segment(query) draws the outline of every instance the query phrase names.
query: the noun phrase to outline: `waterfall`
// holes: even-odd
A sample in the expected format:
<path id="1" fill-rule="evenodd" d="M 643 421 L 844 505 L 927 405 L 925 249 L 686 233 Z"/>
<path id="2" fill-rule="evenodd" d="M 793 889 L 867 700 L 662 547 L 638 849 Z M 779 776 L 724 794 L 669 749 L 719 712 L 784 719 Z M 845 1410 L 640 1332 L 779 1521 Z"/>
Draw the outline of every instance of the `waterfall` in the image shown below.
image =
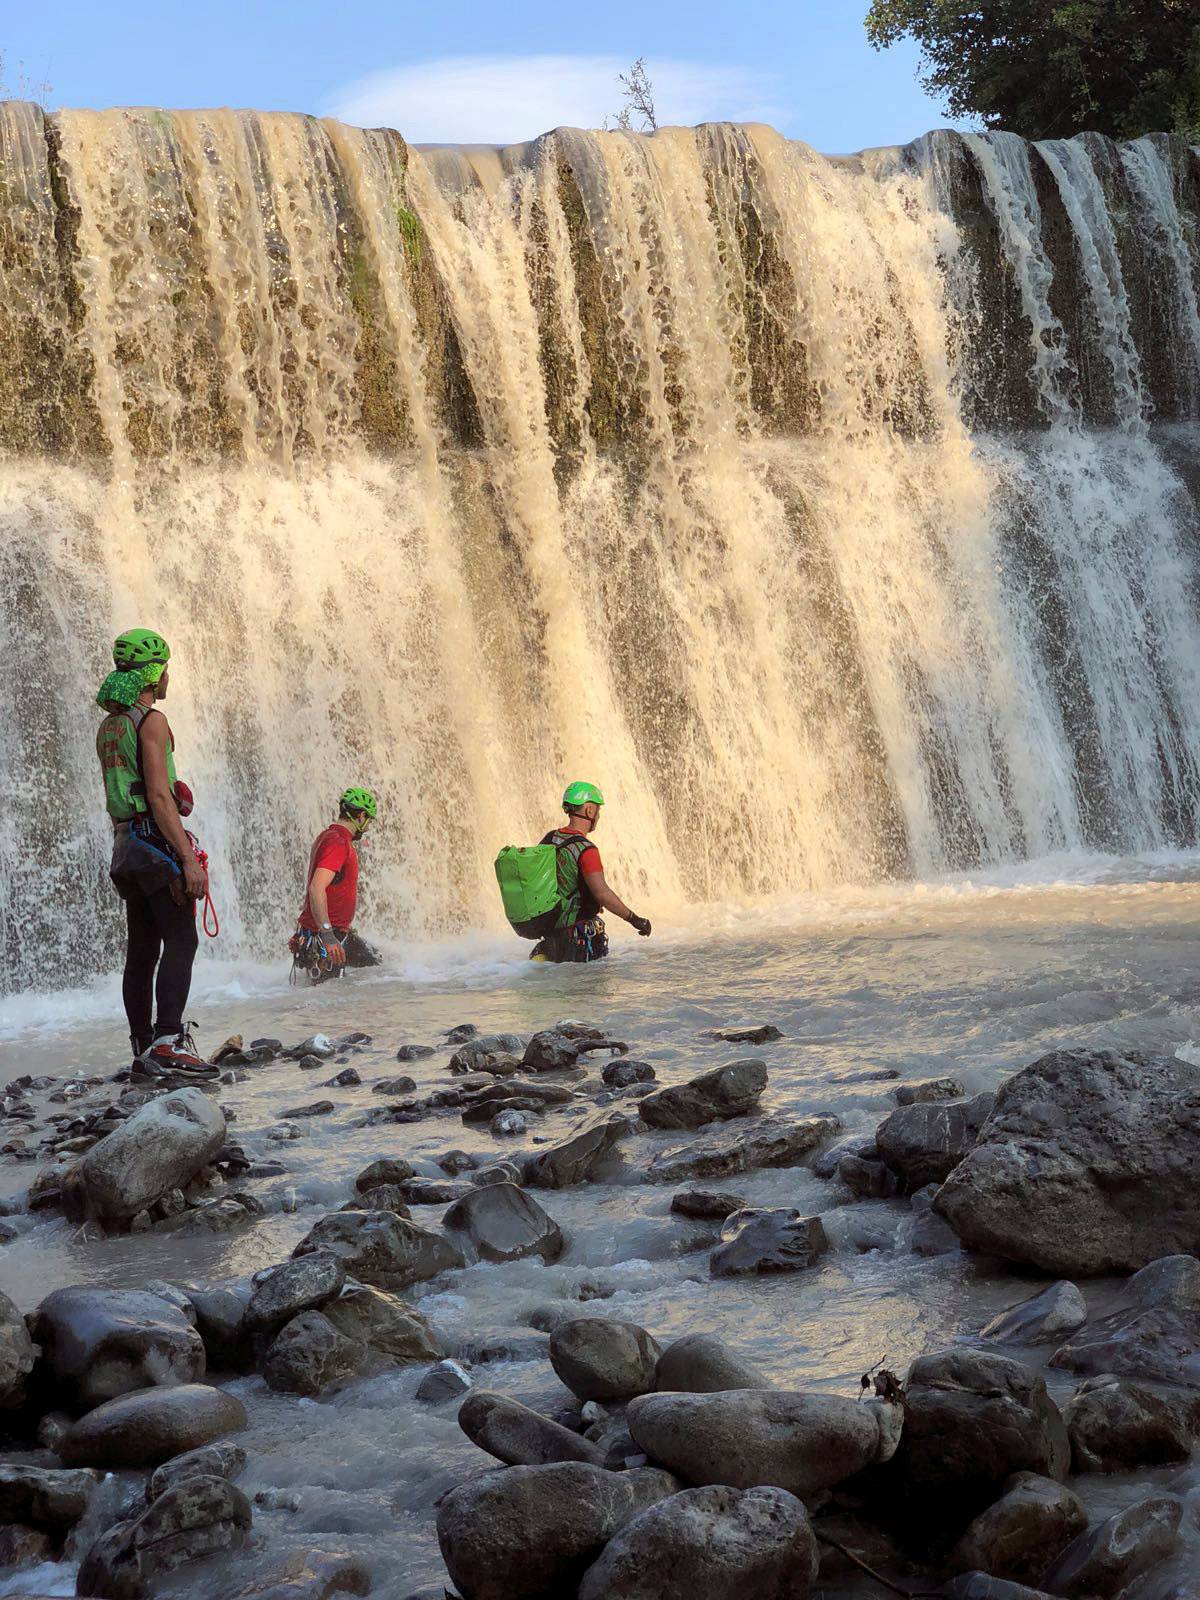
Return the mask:
<path id="1" fill-rule="evenodd" d="M 394 132 L 257 112 L 61 111 L 0 104 L 0 648 L 11 696 L 0 734 L 0 919 L 8 987 L 61 987 L 116 965 L 120 940 L 93 741 L 111 637 L 134 623 L 158 628 L 174 650 L 168 710 L 213 871 L 227 953 L 279 957 L 300 899 L 307 845 L 350 782 L 377 790 L 381 817 L 364 862 L 363 927 L 406 941 L 499 921 L 490 859 L 551 826 L 565 780 L 586 775 L 606 791 L 604 841 L 615 882 L 640 908 L 679 914 L 700 902 L 941 873 L 1061 851 L 1193 847 L 1200 831 L 1200 625 L 1196 614 L 1200 456 L 1200 158 L 1178 140 L 1024 142 L 1010 135 L 932 135 L 906 148 L 830 160 L 766 128 L 714 125 L 642 135 L 567 130 L 499 152 L 416 151 Z"/>

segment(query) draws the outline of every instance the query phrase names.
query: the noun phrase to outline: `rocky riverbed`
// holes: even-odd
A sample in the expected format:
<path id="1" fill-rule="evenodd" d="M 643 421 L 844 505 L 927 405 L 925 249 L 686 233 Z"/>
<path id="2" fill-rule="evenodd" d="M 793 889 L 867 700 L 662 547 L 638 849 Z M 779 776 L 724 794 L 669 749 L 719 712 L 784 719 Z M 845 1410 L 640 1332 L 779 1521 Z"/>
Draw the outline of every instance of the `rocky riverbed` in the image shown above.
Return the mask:
<path id="1" fill-rule="evenodd" d="M 517 1036 L 459 1022 L 423 1039 L 230 1037 L 192 1077 L 18 1075 L 3 1093 L 5 1171 L 27 1177 L 5 1203 L 0 1312 L 0 1555 L 13 1570 L 0 1594 L 306 1599 L 342 1593 L 496 1600 L 775 1596 L 943 1593 L 964 1600 L 1027 1600 L 1028 1595 L 1190 1600 L 1200 1549 L 1192 1455 L 1200 1409 L 1200 1067 L 1146 1052 L 1058 1049 L 980 1094 L 948 1074 L 901 1082 L 875 1069 L 875 1117 L 851 1127 L 829 1104 L 780 1104 L 771 1076 L 793 1047 L 766 1015 L 698 1031 L 692 1061 L 658 1066 L 593 1018 Z M 319 1176 L 306 1155 L 324 1128 Z"/>

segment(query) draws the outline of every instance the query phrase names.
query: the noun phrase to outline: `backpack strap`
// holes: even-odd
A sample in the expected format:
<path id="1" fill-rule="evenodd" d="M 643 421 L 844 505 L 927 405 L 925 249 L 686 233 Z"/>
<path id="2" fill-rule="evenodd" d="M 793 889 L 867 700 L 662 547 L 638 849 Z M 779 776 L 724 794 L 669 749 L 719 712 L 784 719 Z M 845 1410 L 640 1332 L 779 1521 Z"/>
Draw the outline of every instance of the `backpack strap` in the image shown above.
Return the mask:
<path id="1" fill-rule="evenodd" d="M 122 709 L 120 714 L 126 716 L 135 730 L 136 742 L 138 781 L 130 787 L 130 792 L 140 798 L 145 798 L 145 784 L 141 738 L 143 726 L 147 715 L 158 710 L 153 706 L 141 706 L 136 704 Z M 168 722 L 168 735 L 172 751 L 174 750 L 174 738 Z M 166 715 L 158 711 L 158 715 Z"/>

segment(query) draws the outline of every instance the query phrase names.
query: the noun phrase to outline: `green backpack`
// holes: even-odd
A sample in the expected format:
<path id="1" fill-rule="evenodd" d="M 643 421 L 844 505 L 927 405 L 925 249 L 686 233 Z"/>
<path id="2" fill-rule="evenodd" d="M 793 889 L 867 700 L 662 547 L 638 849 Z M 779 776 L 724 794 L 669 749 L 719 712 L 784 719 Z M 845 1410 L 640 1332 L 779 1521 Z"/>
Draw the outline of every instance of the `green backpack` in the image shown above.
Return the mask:
<path id="1" fill-rule="evenodd" d="M 537 940 L 547 937 L 559 925 L 565 912 L 577 909 L 567 898 L 560 877 L 559 851 L 566 850 L 574 857 L 576 866 L 589 841 L 583 836 L 574 835 L 554 843 L 545 843 L 529 847 L 506 846 L 499 852 L 494 864 L 505 913 L 515 932 L 524 939 Z"/>

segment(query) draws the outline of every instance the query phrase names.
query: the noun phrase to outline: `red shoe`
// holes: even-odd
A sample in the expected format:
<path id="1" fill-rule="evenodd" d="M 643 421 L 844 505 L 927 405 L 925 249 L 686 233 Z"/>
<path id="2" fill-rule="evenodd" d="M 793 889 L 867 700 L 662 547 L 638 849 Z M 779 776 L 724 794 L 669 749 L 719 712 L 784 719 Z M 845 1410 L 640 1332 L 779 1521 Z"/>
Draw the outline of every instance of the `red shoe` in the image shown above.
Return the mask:
<path id="1" fill-rule="evenodd" d="M 211 1078 L 219 1076 L 219 1068 L 199 1057 L 188 1025 L 173 1037 L 165 1036 L 153 1044 L 136 1059 L 134 1072 L 139 1076 L 154 1078 L 170 1075 L 191 1079 Z"/>

